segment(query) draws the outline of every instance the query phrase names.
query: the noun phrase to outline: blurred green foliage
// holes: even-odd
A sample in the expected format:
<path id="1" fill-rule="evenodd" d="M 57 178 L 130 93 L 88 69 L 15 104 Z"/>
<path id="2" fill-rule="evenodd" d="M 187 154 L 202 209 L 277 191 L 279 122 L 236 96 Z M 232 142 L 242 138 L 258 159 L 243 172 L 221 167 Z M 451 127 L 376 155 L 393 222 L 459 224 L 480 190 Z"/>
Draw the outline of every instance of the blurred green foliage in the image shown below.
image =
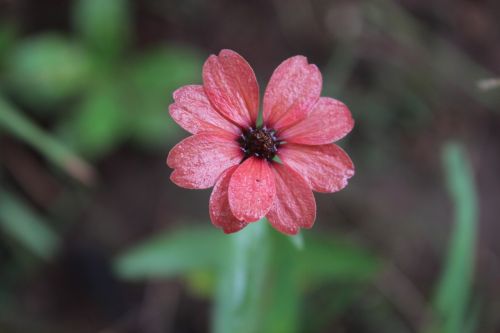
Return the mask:
<path id="1" fill-rule="evenodd" d="M 118 86 L 113 82 L 98 82 L 86 95 L 80 104 L 76 106 L 75 110 L 72 114 L 68 115 L 58 128 L 61 137 L 84 156 L 92 159 L 105 155 L 116 147 L 121 141 L 125 137 L 128 125 L 126 115 L 126 104 L 123 99 Z"/>
<path id="2" fill-rule="evenodd" d="M 477 314 L 471 307 L 471 294 L 473 278 L 478 216 L 477 199 L 473 171 L 465 150 L 459 143 L 451 142 L 445 145 L 442 152 L 442 157 L 448 191 L 453 203 L 455 221 L 449 242 L 448 251 L 443 273 L 436 292 L 434 303 L 436 310 L 436 327 L 431 332 L 453 333 L 458 332 L 471 333 L 476 330 Z"/>
<path id="3" fill-rule="evenodd" d="M 82 47 L 77 43 L 55 34 L 46 34 L 27 39 L 17 44 L 8 57 L 6 66 L 7 70 L 6 74 L 10 89 L 24 102 L 35 110 L 52 110 L 56 104 L 77 94 L 89 84 L 91 73 L 91 63 L 88 55 Z"/>
<path id="4" fill-rule="evenodd" d="M 74 24 L 78 34 L 71 39 L 54 33 L 47 33 L 25 39 L 17 43 L 13 49 L 6 53 L 6 71 L 5 80 L 8 91 L 17 97 L 21 103 L 34 111 L 53 112 L 60 109 L 62 115 L 57 119 L 56 130 L 62 140 L 80 154 L 92 160 L 103 157 L 127 139 L 146 149 L 165 148 L 169 140 L 181 136 L 178 126 L 174 126 L 167 109 L 173 90 L 179 86 L 199 80 L 202 61 L 196 50 L 172 45 L 158 47 L 139 54 L 130 54 L 128 47 L 131 43 L 131 21 L 128 2 L 123 0 L 101 1 L 77 1 L 74 13 Z M 11 31 L 5 27 L 0 35 L 0 47 L 10 41 Z"/>
<path id="5" fill-rule="evenodd" d="M 130 106 L 131 122 L 135 125 L 131 127 L 133 139 L 143 148 L 154 147 L 159 145 L 164 146 L 164 142 L 172 142 L 181 137 L 182 131 L 173 121 L 168 114 L 167 109 L 173 91 L 184 84 L 200 82 L 200 76 L 202 65 L 202 58 L 194 49 L 166 46 L 147 51 L 135 60 L 129 67 L 130 71 L 128 81 L 130 85 L 128 92 L 134 98 L 130 98 Z"/>
<path id="6" fill-rule="evenodd" d="M 118 274 L 127 279 L 153 279 L 180 276 L 190 279 L 194 276 L 199 279 L 195 283 L 211 290 L 204 290 L 203 294 L 215 295 L 214 332 L 294 332 L 300 330 L 300 304 L 304 293 L 331 281 L 338 283 L 350 283 L 348 288 L 357 288 L 371 281 L 380 267 L 380 260 L 358 245 L 347 240 L 318 236 L 312 233 L 305 236 L 303 249 L 298 248 L 284 236 L 271 229 L 266 220 L 248 225 L 244 230 L 233 235 L 225 235 L 213 228 L 190 229 L 186 231 L 168 231 L 129 250 L 117 259 L 115 268 Z M 199 281 L 203 276 L 208 284 Z M 209 283 L 218 281 L 210 288 Z"/>
<path id="7" fill-rule="evenodd" d="M 129 1 L 124 0 L 96 1 L 75 1 L 73 15 L 74 36 L 63 35 L 58 32 L 44 32 L 19 39 L 15 25 L 6 21 L 0 23 L 0 134 L 15 137 L 30 146 L 51 163 L 82 184 L 91 185 L 96 181 L 96 171 L 86 159 L 93 161 L 105 156 L 126 141 L 139 145 L 144 150 L 166 149 L 172 139 L 182 135 L 178 126 L 174 126 L 167 109 L 173 90 L 179 86 L 199 80 L 202 61 L 196 49 L 173 45 L 161 45 L 138 54 L 132 51 L 134 41 Z M 2 189 L 0 200 L 0 235 L 13 239 L 14 243 L 26 248 L 42 259 L 50 259 L 57 249 L 58 237 L 48 226 L 44 218 L 31 210 L 30 205 L 0 185 Z M 49 128 L 37 124 L 40 119 L 51 124 Z"/>
<path id="8" fill-rule="evenodd" d="M 55 232 L 48 226 L 48 222 L 38 214 L 32 211 L 28 204 L 21 201 L 21 199 L 4 190 L 0 190 L 0 229 L 7 235 L 18 241 L 21 245 L 30 250 L 33 254 L 46 260 L 51 259 L 55 252 L 59 243 L 59 239 Z"/>
<path id="9" fill-rule="evenodd" d="M 118 58 L 130 43 L 132 27 L 130 8 L 128 0 L 109 0 L 105 1 L 99 0 L 77 0 L 74 8 L 73 19 L 76 30 L 83 43 L 91 52 L 93 56 L 104 62 L 104 65 L 112 65 L 112 62 Z"/>
<path id="10" fill-rule="evenodd" d="M 184 274 L 191 271 L 206 269 L 218 269 L 222 259 L 225 255 L 227 248 L 227 241 L 224 235 L 216 230 L 204 228 L 191 228 L 184 230 L 177 230 L 173 232 L 169 230 L 155 236 L 151 239 L 128 250 L 127 253 L 117 259 L 115 263 L 116 270 L 121 277 L 129 279 L 133 279 L 156 278 Z"/>
<path id="11" fill-rule="evenodd" d="M 76 179 L 85 184 L 93 182 L 94 174 L 93 168 L 70 149 L 60 141 L 39 127 L 0 95 L 0 131 L 5 131 L 15 136 L 19 139 L 27 143 L 40 152 L 47 159 Z"/>

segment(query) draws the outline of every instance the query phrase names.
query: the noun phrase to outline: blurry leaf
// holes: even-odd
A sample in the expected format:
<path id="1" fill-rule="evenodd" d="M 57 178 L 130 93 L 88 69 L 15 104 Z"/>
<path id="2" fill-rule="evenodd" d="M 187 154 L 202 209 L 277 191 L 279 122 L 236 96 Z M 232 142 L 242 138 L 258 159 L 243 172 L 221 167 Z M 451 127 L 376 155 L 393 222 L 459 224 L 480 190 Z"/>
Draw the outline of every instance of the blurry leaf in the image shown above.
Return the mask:
<path id="1" fill-rule="evenodd" d="M 124 49 L 130 41 L 131 28 L 129 4 L 128 0 L 78 0 L 74 8 L 74 24 L 87 46 L 101 58 L 107 62 L 117 57 Z"/>
<path id="2" fill-rule="evenodd" d="M 190 291 L 199 297 L 209 298 L 213 297 L 215 287 L 216 283 L 217 277 L 214 270 L 208 270 L 196 270 L 192 272 L 187 273 L 186 279 L 187 281 L 187 285 Z"/>
<path id="3" fill-rule="evenodd" d="M 299 331 L 299 324 L 302 317 L 299 308 L 302 296 L 302 292 L 297 282 L 297 267 L 292 261 L 283 263 L 277 267 L 276 272 L 275 280 L 271 288 L 266 289 L 268 302 L 265 309 L 265 320 L 262 325 L 263 329 L 255 332 L 291 333 Z M 285 267 L 285 263 L 290 264 Z"/>
<path id="4" fill-rule="evenodd" d="M 162 95 L 163 97 L 170 92 L 185 84 L 195 84 L 201 82 L 201 73 L 203 61 L 199 54 L 193 49 L 175 46 L 165 47 L 152 50 L 146 53 L 136 60 L 132 66 L 131 78 L 135 84 L 135 88 L 139 90 L 140 94 L 146 96 L 155 96 Z"/>
<path id="5" fill-rule="evenodd" d="M 103 83 L 91 90 L 84 100 L 67 121 L 63 122 L 59 129 L 63 137 L 80 153 L 88 158 L 95 159 L 101 157 L 109 152 L 116 147 L 127 133 L 127 110 L 120 91 L 114 84 L 108 83 Z"/>
<path id="6" fill-rule="evenodd" d="M 213 227 L 211 228 L 193 228 L 184 230 L 168 231 L 156 236 L 129 250 L 117 259 L 115 263 L 116 272 L 123 278 L 132 279 L 137 279 L 172 276 L 202 269 L 213 269 L 219 266 L 226 255 L 227 242 L 223 233 Z"/>
<path id="7" fill-rule="evenodd" d="M 273 231 L 273 236 L 272 261 L 270 264 L 272 274 L 265 285 L 265 293 L 266 297 L 264 313 L 265 315 L 261 331 L 277 333 L 291 333 L 299 331 L 299 323 L 302 318 L 299 308 L 301 302 L 302 294 L 299 284 L 299 275 L 297 261 L 297 253 L 303 249 L 303 244 L 300 250 L 292 239 L 298 239 L 295 237 L 300 237 L 302 243 L 302 233 L 298 236 L 285 236 L 277 232 Z"/>
<path id="8" fill-rule="evenodd" d="M 81 91 L 87 84 L 90 77 L 91 65 L 86 53 L 76 44 L 60 36 L 54 35 L 42 35 L 37 37 L 24 40 L 11 52 L 7 60 L 7 76 L 10 87 L 16 95 L 24 98 L 23 102 L 37 109 L 48 107 Z"/>
<path id="9" fill-rule="evenodd" d="M 360 247 L 345 240 L 339 240 L 329 236 L 319 236 L 307 233 L 304 238 L 289 237 L 275 232 L 273 240 L 273 260 L 270 266 L 272 267 L 270 279 L 266 281 L 265 294 L 265 318 L 262 332 L 278 332 L 289 333 L 301 331 L 299 323 L 303 320 L 306 309 L 301 309 L 304 286 L 308 289 L 322 287 L 332 283 L 343 286 L 342 290 L 347 291 L 340 296 L 338 292 L 333 296 L 329 293 L 325 295 L 324 305 L 321 309 L 322 316 L 331 320 L 331 316 L 345 307 L 355 299 L 355 291 L 359 291 L 360 282 L 367 282 L 378 270 L 379 262 L 376 257 Z M 300 246 L 295 245 L 294 240 L 299 240 Z M 307 326 L 306 331 L 310 331 L 311 326 Z"/>
<path id="10" fill-rule="evenodd" d="M 30 250 L 35 254 L 44 259 L 50 259 L 54 254 L 59 241 L 57 235 L 47 226 L 47 222 L 30 209 L 30 207 L 17 198 L 5 191 L 0 191 L 0 227 L 6 233 Z"/>
<path id="11" fill-rule="evenodd" d="M 453 202 L 455 223 L 449 243 L 448 254 L 444 266 L 444 270 L 435 295 L 435 306 L 441 319 L 444 332 L 454 333 L 461 331 L 465 323 L 470 321 L 467 310 L 470 299 L 474 263 L 477 227 L 477 199 L 472 168 L 463 147 L 456 143 L 447 143 L 443 149 L 442 156 L 448 190 Z"/>
<path id="12" fill-rule="evenodd" d="M 304 233 L 300 232 L 296 235 L 292 236 L 288 236 L 288 239 L 293 246 L 298 250 L 302 250 L 304 247 L 304 239 L 303 234 Z"/>
<path id="13" fill-rule="evenodd" d="M 464 323 L 462 333 L 473 333 L 477 332 L 477 328 L 479 327 L 481 310 L 480 304 L 477 303 L 479 302 L 474 302 L 476 303 L 473 303 L 470 310 L 467 314 L 467 315 L 464 319 Z"/>
<path id="14" fill-rule="evenodd" d="M 176 142 L 181 137 L 183 132 L 177 124 L 176 125 L 169 115 L 167 109 L 164 104 L 161 109 L 158 104 L 158 112 L 151 112 L 147 113 L 146 111 L 136 117 L 136 122 L 132 121 L 133 127 L 132 129 L 135 141 L 142 147 L 148 149 L 160 148 L 162 150 L 170 144 Z"/>
<path id="15" fill-rule="evenodd" d="M 127 95 L 132 109 L 134 136 L 138 143 L 146 147 L 162 147 L 180 136 L 183 131 L 173 122 L 168 114 L 168 106 L 172 101 L 172 95 L 173 91 L 183 85 L 196 83 L 201 81 L 202 58 L 193 50 L 177 47 L 163 47 L 163 48 L 150 51 L 130 65 L 130 76 L 131 88 Z"/>
<path id="16" fill-rule="evenodd" d="M 27 143 L 39 151 L 42 155 L 61 168 L 73 177 L 86 184 L 91 183 L 94 179 L 95 174 L 93 168 L 59 141 L 41 129 L 28 118 L 22 114 L 19 110 L 17 110 L 0 96 L 0 130 L 3 129 L 10 133 L 19 139 Z"/>
<path id="17" fill-rule="evenodd" d="M 346 241 L 324 236 L 310 236 L 305 239 L 305 243 L 304 250 L 297 253 L 297 258 L 301 280 L 309 283 L 333 280 L 339 282 L 344 281 L 351 282 L 362 281 L 374 276 L 378 269 L 380 264 L 378 258 L 371 253 L 354 244 L 350 243 Z"/>
<path id="18" fill-rule="evenodd" d="M 244 229 L 232 235 L 225 235 L 231 242 L 231 246 L 224 254 L 226 265 L 220 275 L 215 304 L 213 326 L 213 332 L 222 333 L 247 333 L 270 332 L 261 326 L 264 313 L 264 304 L 266 297 L 266 286 L 265 282 L 269 272 L 270 254 L 270 237 L 268 224 L 261 221 L 249 225 Z"/>

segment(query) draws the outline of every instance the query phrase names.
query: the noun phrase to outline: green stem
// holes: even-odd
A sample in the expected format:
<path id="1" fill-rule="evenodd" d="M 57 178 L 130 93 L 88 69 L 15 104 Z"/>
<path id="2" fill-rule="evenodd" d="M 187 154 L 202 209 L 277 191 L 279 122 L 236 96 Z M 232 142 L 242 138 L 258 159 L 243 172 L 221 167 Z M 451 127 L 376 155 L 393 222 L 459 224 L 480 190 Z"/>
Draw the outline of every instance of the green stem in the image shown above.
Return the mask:
<path id="1" fill-rule="evenodd" d="M 269 228 L 267 220 L 263 219 L 249 225 L 244 229 L 233 235 L 227 236 L 231 238 L 229 250 L 226 254 L 226 263 L 220 275 L 216 298 L 213 333 L 254 333 L 261 332 L 260 327 L 263 316 L 263 302 L 265 298 L 265 281 L 269 273 L 271 246 L 272 237 L 269 233 Z"/>
<path id="2" fill-rule="evenodd" d="M 470 303 L 471 289 L 473 277 L 478 215 L 478 201 L 472 168 L 464 148 L 458 143 L 452 142 L 445 145 L 443 151 L 443 162 L 448 190 L 454 206 L 454 223 L 448 247 L 448 254 L 444 264 L 444 269 L 438 287 L 434 303 L 440 317 L 443 332 L 465 332 L 464 325 L 471 320 L 471 313 L 468 309 Z"/>

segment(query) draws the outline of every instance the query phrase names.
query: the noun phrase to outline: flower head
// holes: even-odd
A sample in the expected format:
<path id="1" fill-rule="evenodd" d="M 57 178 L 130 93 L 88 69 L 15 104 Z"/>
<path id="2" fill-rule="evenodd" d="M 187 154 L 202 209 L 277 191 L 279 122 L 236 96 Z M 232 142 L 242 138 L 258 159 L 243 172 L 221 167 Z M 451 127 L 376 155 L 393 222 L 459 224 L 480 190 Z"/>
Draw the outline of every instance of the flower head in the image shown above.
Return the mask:
<path id="1" fill-rule="evenodd" d="M 173 169 L 171 180 L 179 186 L 192 189 L 205 189 L 214 186 L 209 203 L 209 210 L 212 223 L 227 233 L 235 232 L 265 216 L 274 228 L 286 234 L 296 234 L 300 228 L 310 228 L 315 223 L 316 205 L 312 191 L 323 192 L 336 192 L 345 187 L 349 178 L 354 175 L 354 166 L 348 155 L 334 143 L 350 132 L 354 125 L 350 112 L 342 102 L 328 97 L 320 97 L 322 82 L 321 72 L 303 56 L 296 56 L 286 60 L 274 71 L 263 97 L 263 125 L 257 125 L 259 110 L 259 88 L 253 69 L 239 54 L 230 50 L 222 50 L 218 56 L 212 54 L 203 65 L 203 85 L 189 85 L 180 88 L 173 93 L 174 100 L 169 109 L 172 118 L 182 127 L 193 135 L 183 140 L 170 151 L 166 164 Z"/>

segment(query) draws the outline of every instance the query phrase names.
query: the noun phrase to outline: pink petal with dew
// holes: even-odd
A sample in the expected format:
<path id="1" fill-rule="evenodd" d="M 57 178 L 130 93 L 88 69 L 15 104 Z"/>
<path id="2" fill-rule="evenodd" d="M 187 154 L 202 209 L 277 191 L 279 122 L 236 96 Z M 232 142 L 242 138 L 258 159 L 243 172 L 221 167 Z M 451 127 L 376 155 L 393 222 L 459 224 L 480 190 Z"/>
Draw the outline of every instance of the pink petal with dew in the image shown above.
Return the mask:
<path id="1" fill-rule="evenodd" d="M 244 128 L 255 125 L 257 119 L 259 106 L 259 87 L 254 73 L 252 69 L 245 59 L 235 52 L 230 50 L 222 50 L 218 56 L 212 55 L 208 58 L 203 67 L 203 79 L 205 91 L 211 103 L 221 114 L 235 123 Z"/>
<path id="2" fill-rule="evenodd" d="M 203 189 L 212 187 L 215 183 L 220 174 L 230 167 L 239 163 L 243 159 L 243 154 L 234 136 L 226 132 L 220 131 L 217 133 L 202 133 L 191 136 L 178 143 L 170 152 L 167 158 L 167 165 L 174 170 L 169 178 L 179 186 L 192 189 Z"/>
<path id="3" fill-rule="evenodd" d="M 331 98 L 325 97 L 321 97 L 315 105 L 307 118 L 278 134 L 280 139 L 292 143 L 296 143 L 310 145 L 318 145 L 331 143 L 342 138 L 351 131 L 354 125 L 354 121 L 348 108 L 341 102 Z"/>
<path id="4" fill-rule="evenodd" d="M 269 210 L 274 200 L 276 191 L 274 180 L 274 175 L 271 169 L 270 164 L 267 160 L 261 159 L 254 157 L 250 157 L 239 166 L 232 176 L 229 185 L 229 202 L 231 210 L 237 219 L 246 222 L 254 222 L 265 216 Z"/>
<path id="5" fill-rule="evenodd" d="M 276 198 L 272 207 L 267 215 L 268 220 L 274 228 L 283 233 L 294 235 L 298 232 L 300 228 L 311 228 L 314 223 L 316 215 L 316 205 L 313 193 L 309 185 L 297 172 L 285 165 L 274 163 L 273 170 L 275 175 L 276 191 Z"/>
<path id="6" fill-rule="evenodd" d="M 277 130 L 282 130 L 306 118 L 311 109 L 320 96 L 322 85 L 322 78 L 319 70 L 315 65 L 307 63 L 307 58 L 300 56 L 296 56 L 286 60 L 279 65 L 273 74 L 266 89 L 263 101 L 263 116 L 264 124 Z"/>
<path id="7" fill-rule="evenodd" d="M 223 130 L 238 135 L 240 131 L 238 127 L 226 119 L 214 109 L 205 93 L 203 86 L 199 85 L 187 85 L 178 89 L 173 93 L 174 103 L 170 105 L 169 110 L 171 116 L 179 125 L 192 134 L 196 134 L 204 131 Z"/>
<path id="8" fill-rule="evenodd" d="M 307 145 L 291 144 L 285 144 L 280 149 L 278 154 L 283 163 L 294 169 L 308 182 L 313 190 L 319 192 L 335 192 L 340 190 L 347 186 L 348 181 L 355 173 L 354 166 L 350 158 L 341 148 L 334 144 L 318 145 L 311 146 Z"/>
<path id="9" fill-rule="evenodd" d="M 228 190 L 230 180 L 234 172 L 238 166 L 233 166 L 225 171 L 220 177 L 215 185 L 210 197 L 209 206 L 210 217 L 213 224 L 218 228 L 222 228 L 225 233 L 233 233 L 244 228 L 248 223 L 240 221 L 234 217 L 229 205 Z"/>

